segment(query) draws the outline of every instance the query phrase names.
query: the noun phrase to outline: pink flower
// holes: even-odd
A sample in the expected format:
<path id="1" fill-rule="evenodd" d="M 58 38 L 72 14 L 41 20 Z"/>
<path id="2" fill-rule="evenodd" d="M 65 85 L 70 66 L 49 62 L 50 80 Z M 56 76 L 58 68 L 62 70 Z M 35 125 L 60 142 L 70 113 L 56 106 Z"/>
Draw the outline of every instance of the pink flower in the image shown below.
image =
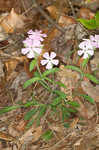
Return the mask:
<path id="1" fill-rule="evenodd" d="M 44 65 L 42 66 L 46 65 L 46 69 L 48 69 L 48 70 L 52 68 L 54 64 L 55 65 L 57 66 L 59 64 L 59 60 L 57 59 L 53 59 L 56 57 L 56 53 L 55 52 L 51 52 L 50 56 L 48 52 L 47 52 L 43 54 L 43 57 L 46 59 L 41 60 L 41 65 Z"/>
<path id="2" fill-rule="evenodd" d="M 88 39 L 84 39 L 84 41 L 79 44 L 80 51 L 79 49 L 78 51 L 78 55 L 81 56 L 83 55 L 84 60 L 85 59 L 89 57 L 89 56 L 93 56 L 94 54 L 94 50 L 92 44 L 91 46 L 91 41 Z"/>
<path id="3" fill-rule="evenodd" d="M 42 46 L 40 41 L 38 40 L 34 40 L 29 38 L 25 38 L 27 39 L 23 41 L 25 47 L 38 47 Z"/>
<path id="4" fill-rule="evenodd" d="M 44 37 L 48 37 L 46 36 L 48 35 L 40 33 L 43 31 L 39 30 L 41 31 L 37 30 L 34 31 L 30 30 L 29 32 L 28 30 L 29 38 L 35 40 L 44 41 Z"/>
<path id="5" fill-rule="evenodd" d="M 90 39 L 91 43 L 94 48 L 99 48 L 99 35 L 92 36 L 91 34 Z"/>
<path id="6" fill-rule="evenodd" d="M 31 58 L 29 59 L 34 58 L 37 56 L 41 54 L 42 50 L 42 48 L 37 47 L 39 48 L 32 48 L 26 47 L 28 48 L 22 48 L 21 52 L 23 55 L 27 55 L 27 58 Z"/>
<path id="7" fill-rule="evenodd" d="M 41 54 L 43 46 L 41 43 L 41 41 L 45 40 L 42 38 L 46 37 L 46 34 L 43 34 L 41 33 L 42 31 L 35 30 L 35 31 L 30 30 L 28 33 L 29 34 L 27 38 L 23 41 L 23 43 L 25 47 L 25 49 L 24 47 L 21 51 L 23 55 L 27 55 L 28 58 L 34 58 L 39 55 Z"/>

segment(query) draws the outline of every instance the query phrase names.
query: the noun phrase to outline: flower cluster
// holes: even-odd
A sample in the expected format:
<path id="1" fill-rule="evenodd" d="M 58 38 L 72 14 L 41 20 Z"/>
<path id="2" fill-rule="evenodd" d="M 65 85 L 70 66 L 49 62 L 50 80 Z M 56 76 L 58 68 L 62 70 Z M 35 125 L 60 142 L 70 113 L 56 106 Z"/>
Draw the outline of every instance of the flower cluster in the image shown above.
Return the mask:
<path id="1" fill-rule="evenodd" d="M 35 31 L 30 30 L 28 33 L 28 37 L 23 41 L 23 43 L 25 47 L 24 49 L 23 47 L 21 51 L 23 55 L 27 55 L 28 58 L 35 58 L 35 56 L 40 55 L 42 51 L 43 45 L 41 43 L 44 39 L 45 36 L 46 38 L 46 34 L 43 34 L 41 33 L 42 31 L 35 30 Z"/>
<path id="2" fill-rule="evenodd" d="M 99 48 L 99 35 L 92 36 L 91 34 L 90 39 L 83 39 L 84 41 L 79 44 L 80 51 L 79 49 L 78 51 L 78 55 L 81 56 L 83 55 L 84 60 L 85 59 L 89 57 L 89 56 L 93 56 L 94 54 L 94 50 L 97 48 Z"/>
<path id="3" fill-rule="evenodd" d="M 45 40 L 44 39 L 46 36 L 46 34 L 42 34 L 41 32 L 43 31 L 34 30 L 36 31 L 29 30 L 31 31 L 27 32 L 28 34 L 28 38 L 26 38 L 23 42 L 23 43 L 25 47 L 26 48 L 22 48 L 21 53 L 22 51 L 22 54 L 27 56 L 27 57 L 31 59 L 32 58 L 34 58 L 40 55 L 42 52 L 43 45 L 40 43 Z M 56 53 L 55 52 L 51 52 L 49 56 L 49 54 L 50 53 L 46 52 L 43 54 L 43 58 L 45 58 L 40 62 L 42 66 L 46 65 L 46 69 L 50 69 L 54 66 L 52 65 L 58 65 L 59 61 L 58 59 L 53 59 L 56 57 Z"/>

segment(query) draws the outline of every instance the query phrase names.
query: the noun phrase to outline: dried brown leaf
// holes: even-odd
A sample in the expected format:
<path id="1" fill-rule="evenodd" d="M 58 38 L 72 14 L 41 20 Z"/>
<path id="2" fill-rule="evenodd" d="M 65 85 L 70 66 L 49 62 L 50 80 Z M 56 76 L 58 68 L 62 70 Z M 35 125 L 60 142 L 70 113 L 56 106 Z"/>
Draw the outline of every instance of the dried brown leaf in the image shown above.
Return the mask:
<path id="1" fill-rule="evenodd" d="M 79 18 L 89 19 L 93 19 L 95 15 L 90 9 L 86 8 L 81 8 L 79 12 Z"/>
<path id="2" fill-rule="evenodd" d="M 25 16 L 19 15 L 14 11 L 14 8 L 12 8 L 11 12 L 7 15 L 2 17 L 0 20 L 0 25 L 6 33 L 13 33 L 15 29 L 21 28 L 22 29 L 24 27 L 26 18 Z"/>
<path id="3" fill-rule="evenodd" d="M 42 127 L 41 126 L 37 127 L 33 126 L 33 127 L 26 131 L 21 137 L 22 138 L 19 138 L 20 143 L 23 143 L 27 141 L 32 141 L 33 142 L 37 141 L 40 137 L 42 133 Z"/>

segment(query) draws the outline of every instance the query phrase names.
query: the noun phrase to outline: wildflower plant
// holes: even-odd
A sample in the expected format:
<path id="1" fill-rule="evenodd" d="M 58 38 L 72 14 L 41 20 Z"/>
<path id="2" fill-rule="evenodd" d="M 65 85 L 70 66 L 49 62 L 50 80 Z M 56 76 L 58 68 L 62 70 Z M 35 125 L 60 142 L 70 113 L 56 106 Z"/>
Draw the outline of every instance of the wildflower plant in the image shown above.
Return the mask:
<path id="1" fill-rule="evenodd" d="M 67 94 L 62 91 L 56 88 L 58 85 L 58 87 L 67 88 L 63 82 L 57 81 L 56 82 L 54 78 L 49 78 L 49 75 L 57 73 L 60 69 L 53 66 L 57 66 L 59 65 L 59 61 L 56 56 L 58 55 L 53 51 L 49 53 L 49 52 L 42 53 L 44 44 L 42 43 L 47 36 L 47 35 L 42 33 L 42 31 L 37 30 L 33 31 L 32 30 L 28 31 L 28 37 L 23 41 L 24 47 L 21 51 L 22 54 L 27 56 L 27 58 L 31 59 L 29 70 L 32 71 L 36 66 L 37 70 L 34 72 L 34 76 L 31 79 L 27 80 L 24 84 L 24 88 L 26 88 L 31 85 L 35 83 L 39 83 L 43 88 L 49 92 L 49 98 L 52 100 L 50 102 L 48 101 L 44 103 L 43 104 L 40 100 L 39 102 L 33 95 L 31 101 L 27 101 L 27 103 L 8 107 L 5 108 L 0 110 L 0 114 L 3 114 L 4 112 L 8 112 L 14 109 L 20 108 L 22 107 L 26 108 L 31 106 L 32 108 L 24 117 L 24 119 L 30 121 L 27 125 L 28 128 L 32 125 L 35 120 L 39 126 L 41 118 L 45 115 L 46 111 L 46 110 L 50 109 L 52 113 L 59 113 L 56 115 L 60 116 L 59 115 L 60 110 L 62 115 L 62 120 L 65 128 L 67 126 L 64 122 L 67 118 L 71 116 L 71 113 L 76 113 L 77 111 L 77 107 L 79 107 L 80 106 L 78 102 L 74 101 L 69 101 L 67 98 Z M 83 40 L 79 45 L 78 55 L 83 57 L 83 59 L 85 59 L 89 58 L 94 55 L 94 50 L 99 47 L 99 35 L 94 35 L 96 36 L 90 36 L 90 39 L 83 39 Z M 92 75 L 85 73 L 78 67 L 70 65 L 67 65 L 66 68 L 69 69 L 79 72 L 81 75 L 86 77 L 93 82 L 97 84 L 99 83 L 99 81 Z M 49 131 L 42 136 L 46 139 L 48 139 L 53 136 L 52 135 L 52 131 L 48 130 Z M 38 64 L 38 57 L 41 56 L 40 65 L 44 66 L 46 70 L 42 73 Z M 88 96 L 84 95 L 80 95 L 90 102 L 90 103 L 94 103 L 94 100 Z M 36 114 L 37 117 L 32 117 Z"/>

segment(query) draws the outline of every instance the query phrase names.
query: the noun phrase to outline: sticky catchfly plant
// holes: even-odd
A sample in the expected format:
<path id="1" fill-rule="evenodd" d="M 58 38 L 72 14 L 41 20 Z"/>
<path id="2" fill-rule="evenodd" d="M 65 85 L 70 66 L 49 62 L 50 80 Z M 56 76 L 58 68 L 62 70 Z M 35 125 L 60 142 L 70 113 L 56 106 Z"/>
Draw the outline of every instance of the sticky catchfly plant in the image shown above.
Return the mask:
<path id="1" fill-rule="evenodd" d="M 50 53 L 46 52 L 42 55 L 44 56 L 42 57 L 46 59 L 41 60 L 41 64 L 42 66 L 46 65 L 46 69 L 48 69 L 48 70 L 53 68 L 53 65 L 57 65 L 56 66 L 59 64 L 59 60 L 57 59 L 53 59 L 56 57 L 56 53 L 55 52 L 51 52 L 49 56 L 49 54 Z"/>
<path id="2" fill-rule="evenodd" d="M 88 39 L 84 39 L 84 41 L 79 44 L 80 51 L 79 49 L 78 51 L 78 55 L 81 56 L 83 55 L 83 58 L 86 59 L 90 56 L 93 56 L 94 54 L 94 49 L 92 45 L 90 40 Z"/>
<path id="3" fill-rule="evenodd" d="M 43 46 L 41 43 L 47 35 L 45 34 L 40 33 L 43 31 L 39 30 L 41 31 L 37 30 L 34 30 L 36 31 L 29 30 L 31 31 L 28 31 L 28 36 L 23 42 L 23 43 L 25 47 L 26 48 L 22 48 L 21 52 L 22 54 L 27 56 L 27 57 L 31 59 L 31 58 L 35 58 L 37 56 L 41 54 Z"/>

